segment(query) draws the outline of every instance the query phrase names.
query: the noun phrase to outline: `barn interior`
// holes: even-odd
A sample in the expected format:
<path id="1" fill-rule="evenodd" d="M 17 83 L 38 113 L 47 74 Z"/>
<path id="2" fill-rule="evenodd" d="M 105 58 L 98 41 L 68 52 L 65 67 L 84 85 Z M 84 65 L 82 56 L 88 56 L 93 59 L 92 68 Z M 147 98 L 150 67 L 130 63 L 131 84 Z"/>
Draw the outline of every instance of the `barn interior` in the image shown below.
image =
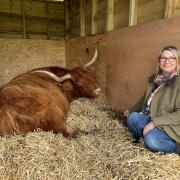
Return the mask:
<path id="1" fill-rule="evenodd" d="M 102 96 L 94 101 L 85 99 L 76 100 L 71 106 L 71 111 L 67 119 L 68 123 L 75 129 L 78 127 L 83 130 L 98 129 L 93 134 L 80 136 L 75 140 L 67 140 L 60 136 L 43 132 L 30 133 L 25 137 L 20 135 L 0 138 L 0 160 L 2 165 L 0 169 L 0 177 L 4 179 L 178 179 L 180 175 L 180 158 L 175 154 L 167 155 L 147 151 L 142 142 L 138 145 L 131 145 L 131 135 L 123 125 L 123 120 L 119 112 L 132 107 L 143 94 L 145 90 L 147 79 L 152 73 L 156 72 L 157 57 L 161 48 L 167 45 L 173 45 L 180 49 L 180 0 L 0 0 L 0 85 L 7 83 L 10 79 L 33 68 L 48 66 L 58 66 L 72 68 L 82 65 L 90 60 L 97 46 L 98 52 L 97 61 L 93 64 L 94 72 L 103 92 Z M 102 103 L 102 99 L 108 103 Z"/>

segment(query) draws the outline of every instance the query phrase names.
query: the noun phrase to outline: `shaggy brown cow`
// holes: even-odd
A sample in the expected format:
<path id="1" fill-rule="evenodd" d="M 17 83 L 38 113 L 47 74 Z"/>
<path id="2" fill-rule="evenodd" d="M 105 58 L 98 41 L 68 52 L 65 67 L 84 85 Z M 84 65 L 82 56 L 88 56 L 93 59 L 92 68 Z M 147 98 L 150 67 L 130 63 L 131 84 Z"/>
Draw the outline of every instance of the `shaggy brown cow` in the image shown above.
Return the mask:
<path id="1" fill-rule="evenodd" d="M 39 128 L 45 131 L 53 130 L 54 133 L 58 133 L 60 132 L 66 137 L 74 135 L 68 130 L 64 119 L 69 109 L 69 105 L 73 98 L 80 97 L 96 97 L 100 91 L 99 87 L 93 78 L 93 74 L 85 67 L 79 67 L 71 70 L 63 68 L 57 67 L 47 67 L 35 69 L 28 72 L 20 75 L 11 80 L 10 82 L 0 88 L 0 135 L 12 134 L 17 133 L 26 133 L 32 131 Z M 85 66 L 88 66 L 97 58 L 97 49 L 92 61 Z"/>

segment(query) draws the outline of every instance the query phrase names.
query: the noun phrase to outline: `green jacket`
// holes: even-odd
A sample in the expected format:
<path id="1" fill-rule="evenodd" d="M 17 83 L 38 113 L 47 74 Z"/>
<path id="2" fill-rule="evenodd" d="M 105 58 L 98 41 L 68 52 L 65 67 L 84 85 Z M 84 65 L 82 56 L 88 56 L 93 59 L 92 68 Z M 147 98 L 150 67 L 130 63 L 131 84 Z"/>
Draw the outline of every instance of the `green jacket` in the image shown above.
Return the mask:
<path id="1" fill-rule="evenodd" d="M 155 126 L 156 127 L 164 131 L 165 132 L 178 143 L 180 143 L 180 75 L 177 76 L 167 81 L 157 92 L 154 96 L 151 103 L 150 112 L 149 116 L 150 116 L 152 121 Z M 141 98 L 139 102 L 129 111 L 140 111 L 142 107 L 152 88 L 152 81 L 154 77 L 154 75 L 149 78 L 149 80 L 145 96 Z"/>

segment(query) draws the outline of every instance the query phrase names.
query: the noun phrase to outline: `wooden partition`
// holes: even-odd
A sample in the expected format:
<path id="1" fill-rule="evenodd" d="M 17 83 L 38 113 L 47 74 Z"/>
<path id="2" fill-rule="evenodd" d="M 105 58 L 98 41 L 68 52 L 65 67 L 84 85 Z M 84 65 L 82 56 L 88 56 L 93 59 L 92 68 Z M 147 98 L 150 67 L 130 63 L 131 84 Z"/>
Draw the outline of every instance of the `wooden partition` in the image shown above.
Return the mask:
<path id="1" fill-rule="evenodd" d="M 148 76 L 149 76 L 156 71 L 157 57 L 159 56 L 159 52 L 161 48 L 167 45 L 176 45 L 180 50 L 180 17 L 174 17 L 176 18 L 165 19 L 143 24 L 129 28 L 129 27 L 116 30 L 108 33 L 108 48 L 107 52 L 108 56 L 107 61 L 107 96 L 109 101 L 112 105 L 116 106 L 118 110 L 125 111 L 123 110 L 128 109 L 142 96 L 145 91 Z"/>
<path id="2" fill-rule="evenodd" d="M 65 9 L 64 2 L 48 0 L 0 0 L 0 37 L 14 38 L 35 39 L 64 39 L 65 35 Z"/>
<path id="3" fill-rule="evenodd" d="M 106 83 L 106 75 L 107 55 L 107 42 L 105 33 L 100 35 L 96 35 L 87 37 L 73 38 L 69 40 L 66 40 L 66 66 L 70 68 L 72 68 L 86 64 L 92 57 L 94 54 L 95 47 L 97 46 L 98 52 L 98 56 L 96 62 L 91 66 L 94 70 L 94 75 L 95 73 L 98 82 L 103 90 L 105 89 Z"/>
<path id="4" fill-rule="evenodd" d="M 42 40 L 31 40 L 15 39 L 11 39 L 1 38 L 0 43 L 0 86 L 8 81 L 13 77 L 17 75 L 33 68 L 47 66 L 54 65 L 58 65 L 64 67 L 65 65 L 65 43 L 64 41 Z"/>

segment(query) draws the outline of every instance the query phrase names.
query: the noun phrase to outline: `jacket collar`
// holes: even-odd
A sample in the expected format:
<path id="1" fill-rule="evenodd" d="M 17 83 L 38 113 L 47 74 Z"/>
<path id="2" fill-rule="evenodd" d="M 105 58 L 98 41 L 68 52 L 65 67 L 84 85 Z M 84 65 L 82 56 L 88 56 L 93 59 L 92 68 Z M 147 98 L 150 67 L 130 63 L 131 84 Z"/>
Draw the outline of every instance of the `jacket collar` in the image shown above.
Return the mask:
<path id="1" fill-rule="evenodd" d="M 170 85 L 172 85 L 178 76 L 177 74 L 176 76 L 175 76 L 172 78 L 166 81 L 165 84 Z"/>
<path id="2" fill-rule="evenodd" d="M 166 81 L 165 84 L 170 85 L 172 85 L 178 76 L 179 75 L 175 76 L 172 78 Z M 148 79 L 148 82 L 151 83 L 153 83 L 153 80 L 156 74 L 151 75 Z"/>

